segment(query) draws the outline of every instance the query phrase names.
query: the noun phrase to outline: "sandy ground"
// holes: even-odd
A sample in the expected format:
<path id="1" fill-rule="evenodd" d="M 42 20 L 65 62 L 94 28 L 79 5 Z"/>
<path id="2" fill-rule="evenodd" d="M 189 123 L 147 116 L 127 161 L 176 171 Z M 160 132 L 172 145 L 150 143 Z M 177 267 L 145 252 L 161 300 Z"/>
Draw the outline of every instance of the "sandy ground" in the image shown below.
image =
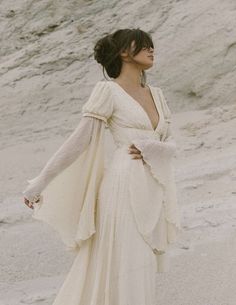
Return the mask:
<path id="1" fill-rule="evenodd" d="M 176 177 L 179 205 L 181 210 L 183 233 L 176 244 L 171 246 L 171 269 L 169 273 L 157 274 L 157 304 L 167 305 L 236 305 L 236 299 L 236 190 L 236 138 L 235 134 L 236 120 L 236 108 L 233 104 L 199 111 L 181 112 L 173 115 L 173 131 L 178 147 L 176 159 Z M 0 305 L 42 304 L 47 305 L 52 303 L 69 270 L 75 255 L 67 252 L 58 235 L 47 225 L 30 217 L 33 211 L 24 205 L 21 192 L 27 184 L 26 180 L 36 176 L 48 159 L 64 141 L 65 137 L 56 137 L 50 138 L 50 131 L 46 139 L 38 140 L 32 129 L 32 142 L 18 141 L 15 146 L 10 138 L 11 145 L 0 151 L 1 168 L 1 189 L 0 238 L 1 242 L 0 255 L 0 268 L 1 272 L 0 287 Z"/>

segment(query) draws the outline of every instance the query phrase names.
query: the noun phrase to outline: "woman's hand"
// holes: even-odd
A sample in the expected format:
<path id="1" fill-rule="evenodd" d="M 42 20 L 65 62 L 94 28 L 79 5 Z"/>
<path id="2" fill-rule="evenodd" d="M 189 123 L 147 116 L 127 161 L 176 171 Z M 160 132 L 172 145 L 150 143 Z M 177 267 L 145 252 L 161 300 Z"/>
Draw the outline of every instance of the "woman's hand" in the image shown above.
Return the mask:
<path id="1" fill-rule="evenodd" d="M 142 159 L 143 163 L 143 164 L 147 164 L 146 163 L 144 160 L 140 150 L 137 148 L 136 148 L 134 144 L 133 144 L 129 146 L 129 154 L 133 154 L 132 159 Z"/>
<path id="2" fill-rule="evenodd" d="M 24 202 L 29 208 L 34 209 L 34 203 L 38 203 L 40 200 L 40 195 L 36 195 L 33 200 L 34 201 L 29 201 L 25 196 L 24 198 Z"/>
<path id="3" fill-rule="evenodd" d="M 24 198 L 24 202 L 29 208 L 34 209 L 33 204 L 33 203 L 29 201 L 25 196 Z"/>

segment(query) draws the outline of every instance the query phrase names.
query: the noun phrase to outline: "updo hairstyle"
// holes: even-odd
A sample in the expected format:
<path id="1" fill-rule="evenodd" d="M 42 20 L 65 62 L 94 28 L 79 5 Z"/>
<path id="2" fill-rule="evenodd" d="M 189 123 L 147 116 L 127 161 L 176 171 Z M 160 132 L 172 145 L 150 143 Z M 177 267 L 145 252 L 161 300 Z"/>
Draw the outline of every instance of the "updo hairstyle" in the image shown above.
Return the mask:
<path id="1" fill-rule="evenodd" d="M 120 74 L 122 66 L 121 52 L 127 50 L 131 58 L 137 54 L 145 47 L 147 48 L 154 47 L 152 39 L 149 33 L 145 32 L 138 28 L 136 29 L 120 29 L 111 34 L 106 35 L 97 41 L 94 47 L 94 58 L 98 63 L 102 65 L 103 69 L 103 76 L 107 79 L 104 72 L 105 71 L 110 78 L 117 78 Z M 146 79 L 146 75 L 144 70 L 142 70 L 142 76 L 141 85 L 145 87 Z M 135 49 L 131 53 L 131 45 L 132 41 L 135 41 Z"/>

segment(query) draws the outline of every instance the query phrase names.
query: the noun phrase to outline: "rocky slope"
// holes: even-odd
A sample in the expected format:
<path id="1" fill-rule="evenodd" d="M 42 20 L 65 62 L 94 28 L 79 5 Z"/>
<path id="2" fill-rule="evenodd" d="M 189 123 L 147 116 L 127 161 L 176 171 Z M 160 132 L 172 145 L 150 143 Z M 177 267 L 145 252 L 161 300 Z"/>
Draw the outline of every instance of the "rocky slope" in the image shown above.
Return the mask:
<path id="1" fill-rule="evenodd" d="M 35 177 L 56 150 L 79 122 L 81 107 L 88 97 L 96 81 L 103 79 L 101 67 L 93 60 L 93 45 L 102 35 L 119 28 L 138 27 L 151 33 L 156 47 L 155 65 L 148 72 L 148 82 L 163 89 L 173 114 L 173 132 L 177 142 L 176 179 L 184 231 L 174 249 L 171 272 L 157 277 L 157 295 L 159 304 L 192 305 L 235 305 L 236 275 L 236 219 L 235 196 L 236 166 L 235 160 L 236 144 L 235 132 L 236 126 L 235 84 L 236 78 L 236 2 L 232 0 L 145 0 L 104 1 L 58 0 L 9 0 L 0 2 L 0 145 L 0 242 L 0 305 L 48 304 L 52 303 L 74 259 L 66 252 L 58 235 L 45 224 L 31 219 L 32 211 L 24 205 L 21 191 L 26 187 L 26 179 Z"/>
<path id="2" fill-rule="evenodd" d="M 0 1 L 0 113 L 1 147 L 32 140 L 35 136 L 39 139 L 44 138 L 48 135 L 67 134 L 78 123 L 81 107 L 88 97 L 90 92 L 96 81 L 103 78 L 101 67 L 93 60 L 93 46 L 96 40 L 106 33 L 125 27 L 138 27 L 151 33 L 154 41 L 156 57 L 154 67 L 148 71 L 148 81 L 153 85 L 162 87 L 171 107 L 174 112 L 204 108 L 235 103 L 236 89 L 235 85 L 236 79 L 236 3 L 232 0 L 221 1 L 217 0 L 200 1 L 188 0 L 165 0 L 127 1 L 108 0 L 94 1 L 70 0 L 66 1 L 56 0 L 38 1 L 32 0 Z M 60 116 L 60 124 L 57 123 Z"/>

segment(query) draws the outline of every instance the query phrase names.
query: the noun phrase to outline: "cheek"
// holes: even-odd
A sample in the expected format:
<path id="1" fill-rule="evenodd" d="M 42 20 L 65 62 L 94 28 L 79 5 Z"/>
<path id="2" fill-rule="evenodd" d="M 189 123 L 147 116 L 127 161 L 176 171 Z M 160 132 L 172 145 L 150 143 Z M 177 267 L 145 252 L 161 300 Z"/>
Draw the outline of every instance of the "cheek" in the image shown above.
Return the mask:
<path id="1" fill-rule="evenodd" d="M 145 60 L 146 59 L 146 55 L 145 52 L 140 51 L 134 58 L 135 60 L 140 61 Z"/>

